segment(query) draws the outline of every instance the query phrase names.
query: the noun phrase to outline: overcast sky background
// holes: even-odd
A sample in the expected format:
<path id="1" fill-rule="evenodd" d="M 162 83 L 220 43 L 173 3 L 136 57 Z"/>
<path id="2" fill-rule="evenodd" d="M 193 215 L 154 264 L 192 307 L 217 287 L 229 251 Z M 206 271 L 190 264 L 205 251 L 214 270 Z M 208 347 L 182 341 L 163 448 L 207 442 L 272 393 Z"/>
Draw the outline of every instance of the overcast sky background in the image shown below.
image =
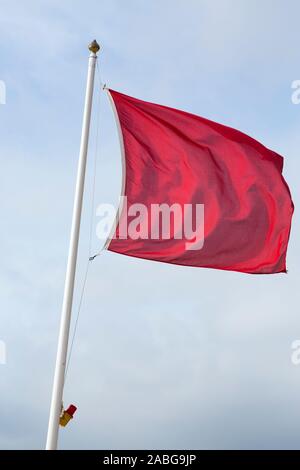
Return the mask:
<path id="1" fill-rule="evenodd" d="M 186 110 L 237 128 L 256 138 L 285 157 L 284 175 L 290 186 L 296 207 L 288 255 L 288 275 L 258 276 L 154 263 L 105 252 L 91 265 L 65 392 L 64 405 L 74 404 L 79 407 L 75 418 L 60 434 L 60 448 L 132 449 L 143 448 L 237 449 L 256 448 L 300 448 L 300 368 L 291 363 L 291 342 L 300 338 L 299 246 L 297 242 L 300 159 L 300 107 L 291 103 L 291 82 L 300 78 L 299 44 L 300 3 L 296 0 L 162 0 L 16 1 L 0 0 L 0 79 L 6 81 L 7 105 L 0 105 L 1 211 L 2 228 L 0 233 L 1 259 L 0 275 L 1 299 L 0 338 L 7 346 L 7 365 L 0 365 L 0 449 L 43 448 L 45 443 L 68 246 L 87 68 L 87 44 L 96 37 L 102 48 L 99 61 L 102 78 L 110 87 L 139 98 Z M 96 203 L 117 201 L 121 184 L 120 150 L 113 116 L 106 96 L 101 92 L 99 146 L 97 155 Z M 88 255 L 88 242 L 99 89 L 98 78 L 96 86 L 74 310 L 75 316 Z M 93 253 L 102 246 L 95 234 L 96 217 L 94 213 Z"/>

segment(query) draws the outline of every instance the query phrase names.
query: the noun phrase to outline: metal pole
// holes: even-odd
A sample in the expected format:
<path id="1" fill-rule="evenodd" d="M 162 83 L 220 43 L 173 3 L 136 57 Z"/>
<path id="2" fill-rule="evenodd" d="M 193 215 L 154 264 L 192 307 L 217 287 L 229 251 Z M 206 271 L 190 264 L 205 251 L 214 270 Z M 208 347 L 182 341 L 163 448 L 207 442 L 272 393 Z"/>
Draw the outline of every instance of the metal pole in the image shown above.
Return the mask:
<path id="1" fill-rule="evenodd" d="M 73 212 L 71 232 L 67 266 L 59 336 L 55 370 L 47 438 L 46 450 L 55 450 L 57 447 L 59 427 L 64 384 L 65 368 L 66 364 L 71 315 L 77 257 L 81 216 L 87 155 L 88 145 L 94 83 L 95 66 L 98 52 L 100 48 L 96 41 L 93 41 L 89 47 L 90 52 L 83 120 L 80 150 L 77 175 Z"/>

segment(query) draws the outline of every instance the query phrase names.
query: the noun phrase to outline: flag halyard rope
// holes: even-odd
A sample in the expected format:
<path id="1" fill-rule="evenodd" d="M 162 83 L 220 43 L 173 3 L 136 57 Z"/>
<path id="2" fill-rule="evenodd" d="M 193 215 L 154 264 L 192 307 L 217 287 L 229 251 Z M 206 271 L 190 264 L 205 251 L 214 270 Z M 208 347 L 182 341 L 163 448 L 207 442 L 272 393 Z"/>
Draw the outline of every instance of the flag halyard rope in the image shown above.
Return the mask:
<path id="1" fill-rule="evenodd" d="M 100 100 L 101 94 L 99 91 L 98 95 L 97 112 L 96 128 L 95 147 L 94 157 L 93 172 L 92 185 L 91 208 L 89 230 L 88 253 L 88 260 L 82 285 L 79 303 L 73 332 L 71 342 L 69 353 L 66 366 L 65 377 L 64 379 L 66 383 L 66 380 L 69 369 L 74 344 L 78 326 L 79 318 L 81 310 L 86 286 L 88 275 L 90 263 L 92 261 L 98 256 L 100 255 L 101 251 L 92 256 L 91 254 L 92 250 L 92 242 L 93 222 L 95 207 L 95 192 L 97 173 L 97 167 L 99 144 L 100 105 Z M 96 67 L 98 71 L 98 78 L 101 85 L 102 85 L 99 72 L 98 63 L 96 63 Z"/>

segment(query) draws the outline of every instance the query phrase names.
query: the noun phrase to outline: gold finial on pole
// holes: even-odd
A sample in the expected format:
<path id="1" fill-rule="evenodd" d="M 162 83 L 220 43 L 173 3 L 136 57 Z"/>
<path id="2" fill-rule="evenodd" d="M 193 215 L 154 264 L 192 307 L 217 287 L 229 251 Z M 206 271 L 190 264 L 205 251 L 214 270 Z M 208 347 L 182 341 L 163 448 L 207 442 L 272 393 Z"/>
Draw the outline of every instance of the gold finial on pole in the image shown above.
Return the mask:
<path id="1" fill-rule="evenodd" d="M 96 40 L 95 40 L 91 42 L 88 47 L 90 51 L 96 54 L 100 49 L 100 47 Z"/>

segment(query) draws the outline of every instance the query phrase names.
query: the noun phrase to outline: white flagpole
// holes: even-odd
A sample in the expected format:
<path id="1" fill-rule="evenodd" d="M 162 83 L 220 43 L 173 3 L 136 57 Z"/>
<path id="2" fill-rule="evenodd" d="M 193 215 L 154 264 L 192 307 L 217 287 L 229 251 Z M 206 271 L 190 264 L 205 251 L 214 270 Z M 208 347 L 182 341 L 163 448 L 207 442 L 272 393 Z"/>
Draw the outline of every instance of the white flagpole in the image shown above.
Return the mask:
<path id="1" fill-rule="evenodd" d="M 77 175 L 70 240 L 63 301 L 58 344 L 50 413 L 46 446 L 46 450 L 55 450 L 57 447 L 59 427 L 59 420 L 61 412 L 68 344 L 71 316 L 78 247 L 82 207 L 88 144 L 94 82 L 95 68 L 97 57 L 97 53 L 100 48 L 95 40 L 89 45 L 90 54 L 89 58 L 87 82 L 82 129 L 80 150 Z"/>

